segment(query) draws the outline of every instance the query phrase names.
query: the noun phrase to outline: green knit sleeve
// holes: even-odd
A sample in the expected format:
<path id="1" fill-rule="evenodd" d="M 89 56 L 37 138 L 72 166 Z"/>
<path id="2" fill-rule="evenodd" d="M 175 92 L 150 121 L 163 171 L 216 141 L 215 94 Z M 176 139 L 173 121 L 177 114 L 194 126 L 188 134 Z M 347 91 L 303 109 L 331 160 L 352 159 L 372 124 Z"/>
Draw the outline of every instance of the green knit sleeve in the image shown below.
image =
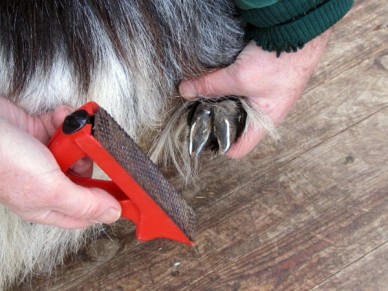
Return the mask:
<path id="1" fill-rule="evenodd" d="M 234 2 L 238 8 L 246 10 L 251 9 L 261 8 L 269 6 L 274 4 L 280 0 L 235 0 Z"/>
<path id="2" fill-rule="evenodd" d="M 259 46 L 268 51 L 275 51 L 279 54 L 284 51 L 287 52 L 295 51 L 299 48 L 328 29 L 344 16 L 348 12 L 352 6 L 354 0 L 280 0 L 272 5 L 260 8 L 248 9 L 238 9 L 241 18 L 247 23 L 246 30 L 246 36 L 250 39 L 254 39 Z"/>

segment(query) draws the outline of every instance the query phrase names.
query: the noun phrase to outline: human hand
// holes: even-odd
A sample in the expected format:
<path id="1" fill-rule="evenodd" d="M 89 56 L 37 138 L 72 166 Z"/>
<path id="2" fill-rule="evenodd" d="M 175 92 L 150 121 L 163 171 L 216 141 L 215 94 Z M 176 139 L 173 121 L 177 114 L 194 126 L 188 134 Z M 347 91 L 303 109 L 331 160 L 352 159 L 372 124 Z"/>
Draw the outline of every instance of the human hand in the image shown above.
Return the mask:
<path id="1" fill-rule="evenodd" d="M 253 107 L 262 111 L 270 118 L 275 125 L 279 125 L 295 103 L 302 94 L 305 87 L 321 57 L 329 37 L 330 31 L 327 31 L 305 45 L 304 48 L 294 53 L 283 53 L 277 58 L 275 52 L 268 52 L 263 50 L 251 41 L 236 58 L 235 62 L 227 67 L 213 71 L 196 79 L 183 81 L 180 85 L 179 90 L 184 99 L 191 100 L 199 96 L 215 97 L 233 95 L 246 97 Z M 233 158 L 240 158 L 250 152 L 264 136 L 265 132 L 252 127 L 228 150 L 227 155 Z"/>
<path id="2" fill-rule="evenodd" d="M 63 174 L 51 153 L 46 146 L 49 140 L 66 115 L 70 113 L 70 108 L 62 106 L 51 112 L 37 116 L 31 116 L 7 100 L 0 97 L 0 131 L 2 135 L 0 141 L 0 203 L 4 204 L 26 221 L 43 224 L 49 224 L 65 228 L 81 228 L 96 223 L 112 223 L 120 217 L 121 206 L 111 195 L 100 189 L 94 188 L 84 188 L 73 183 Z M 92 170 L 91 160 L 83 159 L 72 167 L 75 174 L 82 176 L 91 176 Z"/>

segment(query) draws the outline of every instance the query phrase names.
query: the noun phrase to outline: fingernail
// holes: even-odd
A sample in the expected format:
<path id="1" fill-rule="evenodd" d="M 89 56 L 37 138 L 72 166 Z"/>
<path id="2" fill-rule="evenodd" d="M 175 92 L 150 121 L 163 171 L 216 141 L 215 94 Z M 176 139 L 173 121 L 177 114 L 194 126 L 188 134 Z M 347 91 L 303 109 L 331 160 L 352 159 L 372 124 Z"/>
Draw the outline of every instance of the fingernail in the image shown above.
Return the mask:
<path id="1" fill-rule="evenodd" d="M 113 208 L 110 208 L 104 212 L 97 220 L 99 221 L 97 222 L 109 224 L 114 222 L 118 220 L 120 218 L 121 214 L 122 213 L 118 210 Z"/>
<path id="2" fill-rule="evenodd" d="M 179 89 L 180 93 L 183 98 L 191 99 L 196 97 L 196 90 L 194 85 L 193 82 L 189 81 L 185 81 L 183 82 L 182 82 Z"/>

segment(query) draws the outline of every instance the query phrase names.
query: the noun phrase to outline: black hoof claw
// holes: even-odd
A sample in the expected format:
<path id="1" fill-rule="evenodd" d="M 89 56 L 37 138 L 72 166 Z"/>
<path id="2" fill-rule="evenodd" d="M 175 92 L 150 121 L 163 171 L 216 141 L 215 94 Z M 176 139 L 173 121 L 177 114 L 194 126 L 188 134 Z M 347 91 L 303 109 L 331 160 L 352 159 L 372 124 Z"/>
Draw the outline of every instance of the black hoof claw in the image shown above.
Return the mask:
<path id="1" fill-rule="evenodd" d="M 194 103 L 189 110 L 188 118 L 189 132 L 189 147 L 188 149 L 191 156 L 196 157 L 205 149 L 210 149 L 223 154 L 227 152 L 231 146 L 241 135 L 245 127 L 247 113 L 243 108 L 241 102 L 238 98 L 232 97 L 215 100 L 199 100 Z"/>

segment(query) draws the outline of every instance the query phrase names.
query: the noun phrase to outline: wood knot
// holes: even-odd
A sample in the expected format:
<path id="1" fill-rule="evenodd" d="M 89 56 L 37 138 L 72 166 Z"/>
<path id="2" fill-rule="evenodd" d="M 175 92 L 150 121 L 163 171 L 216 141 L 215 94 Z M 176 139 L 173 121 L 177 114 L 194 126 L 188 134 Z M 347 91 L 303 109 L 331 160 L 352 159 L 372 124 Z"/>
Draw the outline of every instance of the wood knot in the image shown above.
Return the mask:
<path id="1" fill-rule="evenodd" d="M 385 54 L 377 58 L 375 62 L 376 63 L 382 68 L 385 70 L 388 70 L 388 53 Z"/>
<path id="2" fill-rule="evenodd" d="M 88 246 L 85 251 L 90 260 L 94 262 L 99 262 L 103 263 L 108 261 L 114 257 L 115 257 L 121 248 L 121 245 L 119 241 L 115 239 L 104 238 L 100 238 Z"/>
<path id="3" fill-rule="evenodd" d="M 346 157 L 344 163 L 344 165 L 347 165 L 353 163 L 355 159 L 353 156 L 349 155 L 347 156 Z"/>

